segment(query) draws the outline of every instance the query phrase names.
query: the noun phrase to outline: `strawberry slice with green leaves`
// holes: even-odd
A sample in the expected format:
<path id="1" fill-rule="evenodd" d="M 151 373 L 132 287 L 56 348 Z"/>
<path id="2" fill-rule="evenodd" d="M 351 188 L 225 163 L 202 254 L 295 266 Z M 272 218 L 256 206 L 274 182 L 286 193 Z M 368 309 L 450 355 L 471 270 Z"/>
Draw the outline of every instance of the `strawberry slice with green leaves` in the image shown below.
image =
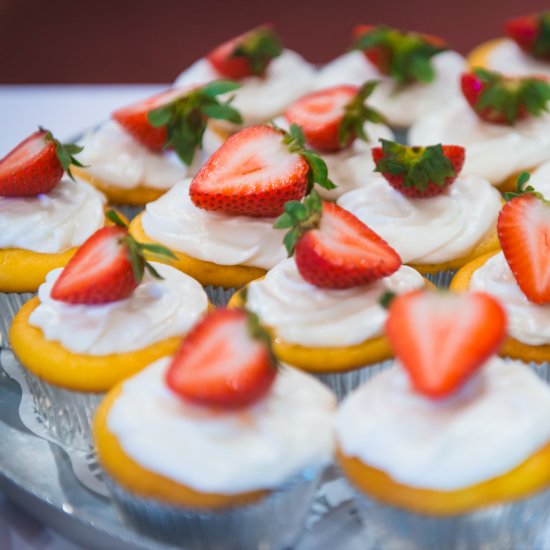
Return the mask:
<path id="1" fill-rule="evenodd" d="M 505 25 L 505 32 L 508 37 L 515 41 L 518 46 L 526 53 L 538 59 L 550 61 L 550 11 L 546 11 L 538 14 L 534 14 L 518 17 L 507 21 Z"/>
<path id="2" fill-rule="evenodd" d="M 527 184 L 530 176 L 525 172 L 518 177 L 517 185 L 518 193 L 506 193 L 505 197 L 508 201 L 501 211 L 497 223 L 498 234 L 504 255 L 520 289 L 531 302 L 538 304 L 545 304 L 550 303 L 550 202 L 546 200 L 543 195 Z"/>
<path id="3" fill-rule="evenodd" d="M 360 88 L 355 86 L 347 85 L 337 86 L 311 93 L 301 98 L 291 105 L 284 114 L 289 123 L 294 123 L 301 127 L 308 145 L 314 149 L 324 152 L 336 152 L 348 147 L 357 137 L 368 142 L 369 138 L 364 129 L 365 122 L 384 123 L 385 119 L 381 114 L 366 105 L 366 101 L 379 81 L 369 81 Z"/>
<path id="4" fill-rule="evenodd" d="M 152 151 L 159 152 L 168 148 L 173 148 L 181 160 L 188 166 L 192 163 L 196 150 L 202 148 L 202 140 L 209 119 L 224 120 L 234 123 L 241 123 L 242 119 L 239 112 L 230 105 L 231 98 L 224 102 L 220 101 L 218 96 L 234 91 L 240 87 L 239 83 L 219 80 L 193 89 L 171 89 L 147 99 L 115 111 L 112 116 L 134 139 Z"/>
<path id="5" fill-rule="evenodd" d="M 289 200 L 300 200 L 316 183 L 328 189 L 336 187 L 329 179 L 325 162 L 315 154 L 304 147 L 305 138 L 299 127 L 292 124 L 289 133 L 272 126 L 263 125 L 246 128 L 230 137 L 210 158 L 193 179 L 189 191 L 192 202 L 198 207 L 206 210 L 223 212 L 233 215 L 242 215 L 260 217 L 273 217 L 282 213 L 285 203 Z"/>
<path id="6" fill-rule="evenodd" d="M 33 133 L 0 160 L 0 196 L 9 197 L 28 197 L 50 192 L 59 182 L 63 176 L 64 172 L 75 181 L 70 169 L 70 165 L 83 166 L 74 156 L 82 151 L 82 147 L 72 144 L 63 144 L 53 137 L 51 132 L 40 127 L 38 131 Z"/>
<path id="7" fill-rule="evenodd" d="M 217 309 L 206 316 L 186 335 L 179 350 L 174 357 L 166 373 L 166 383 L 171 390 L 185 400 L 197 405 L 222 409 L 240 409 L 253 404 L 267 394 L 275 379 L 277 372 L 277 364 L 271 348 L 271 338 L 261 326 L 255 314 L 241 310 Z"/>
<path id="8" fill-rule="evenodd" d="M 51 293 L 52 298 L 66 303 L 95 305 L 109 303 L 127 298 L 142 281 L 146 269 L 154 278 L 162 278 L 152 265 L 145 260 L 144 253 L 164 260 L 176 258 L 174 254 L 162 245 L 138 243 L 128 232 L 127 226 L 115 212 L 111 210 L 106 215 L 115 225 L 102 228 L 89 237 L 78 250 L 63 270 L 53 286 Z"/>
<path id="9" fill-rule="evenodd" d="M 412 32 L 404 32 L 385 26 L 360 25 L 355 27 L 353 49 L 362 51 L 369 60 L 382 74 L 390 76 L 400 85 L 416 82 L 430 83 L 435 79 L 435 73 L 432 63 L 432 57 L 448 49 L 445 43 L 441 38 L 430 35 Z"/>
<path id="10" fill-rule="evenodd" d="M 465 149 L 460 146 L 440 144 L 426 147 L 406 146 L 384 139 L 380 139 L 382 146 L 372 149 L 372 155 L 376 166 L 375 171 L 381 173 L 391 186 L 404 195 L 413 198 L 427 198 L 441 194 L 455 181 L 463 166 L 465 159 Z"/>
<path id="11" fill-rule="evenodd" d="M 331 202 L 323 202 L 314 190 L 303 202 L 291 201 L 285 205 L 285 211 L 275 222 L 274 229 L 291 229 L 284 237 L 284 243 L 290 256 L 294 255 L 297 267 L 304 280 L 320 288 L 339 289 L 349 288 L 369 283 L 392 274 L 403 264 L 399 256 L 384 240 L 350 212 Z"/>
<path id="12" fill-rule="evenodd" d="M 531 117 L 538 117 L 547 112 L 550 98 L 550 84 L 545 76 L 509 77 L 493 71 L 478 68 L 461 76 L 461 87 L 463 95 L 476 114 L 483 120 L 491 123 L 512 125 L 517 121 Z"/>
<path id="13" fill-rule="evenodd" d="M 391 302 L 385 330 L 396 357 L 408 373 L 412 385 L 417 392 L 434 399 L 447 397 L 457 391 L 498 350 L 505 338 L 507 321 L 504 309 L 496 299 L 487 294 L 478 292 L 453 293 L 439 290 L 417 290 L 394 298 Z"/>
<path id="14" fill-rule="evenodd" d="M 227 41 L 220 45 L 207 55 L 208 61 L 222 76 L 237 80 L 251 76 L 264 76 L 270 62 L 281 54 L 283 49 L 280 39 L 269 25 L 263 25 Z"/>

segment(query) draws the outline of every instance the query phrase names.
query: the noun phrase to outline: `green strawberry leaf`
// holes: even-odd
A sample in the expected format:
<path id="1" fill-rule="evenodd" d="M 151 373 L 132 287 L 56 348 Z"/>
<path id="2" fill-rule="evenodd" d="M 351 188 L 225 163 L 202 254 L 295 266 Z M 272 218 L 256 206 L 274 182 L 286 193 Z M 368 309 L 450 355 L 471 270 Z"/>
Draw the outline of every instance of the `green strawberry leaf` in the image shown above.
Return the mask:
<path id="1" fill-rule="evenodd" d="M 207 96 L 211 98 L 215 98 L 216 96 L 232 92 L 240 88 L 242 86 L 237 82 L 229 80 L 217 80 L 207 84 L 202 87 L 202 93 Z"/>
<path id="2" fill-rule="evenodd" d="M 261 27 L 246 34 L 240 44 L 238 44 L 232 53 L 230 57 L 243 57 L 247 59 L 253 73 L 258 76 L 263 76 L 270 62 L 281 54 L 283 50 L 281 41 L 272 29 L 268 27 Z"/>

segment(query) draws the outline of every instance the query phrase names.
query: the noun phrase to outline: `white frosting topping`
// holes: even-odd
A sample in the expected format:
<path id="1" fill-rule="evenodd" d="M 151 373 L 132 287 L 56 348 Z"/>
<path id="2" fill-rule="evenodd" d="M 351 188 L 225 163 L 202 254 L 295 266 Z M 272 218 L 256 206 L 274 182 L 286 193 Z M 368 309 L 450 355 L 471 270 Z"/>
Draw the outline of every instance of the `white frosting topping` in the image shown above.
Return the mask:
<path id="1" fill-rule="evenodd" d="M 550 114 L 519 121 L 514 126 L 487 123 L 480 119 L 473 111 L 463 98 L 458 98 L 445 107 L 426 115 L 409 130 L 409 143 L 417 145 L 430 145 L 438 143 L 461 145 L 467 148 L 464 172 L 477 174 L 487 179 L 494 184 L 499 184 L 508 177 L 522 170 L 533 168 L 546 160 L 550 159 Z"/>
<path id="2" fill-rule="evenodd" d="M 376 79 L 381 81 L 368 100 L 368 104 L 382 113 L 393 126 L 408 126 L 434 110 L 445 106 L 450 99 L 460 94 L 459 77 L 466 67 L 464 58 L 456 52 L 450 51 L 443 52 L 433 57 L 432 61 L 436 76 L 431 83 L 417 83 L 406 85 L 400 89 L 392 78 L 381 74 L 367 59 L 362 52 L 354 51 L 342 55 L 323 67 L 319 72 L 314 82 L 314 89 L 320 89 L 339 84 L 347 84 L 362 85 L 365 81 Z"/>
<path id="3" fill-rule="evenodd" d="M 264 324 L 275 329 L 278 338 L 286 342 L 315 347 L 338 347 L 356 345 L 381 334 L 388 313 L 379 303 L 381 296 L 388 290 L 398 294 L 425 286 L 422 276 L 410 267 L 403 266 L 394 274 L 370 284 L 348 289 L 338 290 L 319 288 L 305 281 L 301 276 L 293 258 L 289 258 L 280 263 L 267 273 L 264 279 L 250 283 L 248 290 L 247 307 L 258 315 Z"/>
<path id="4" fill-rule="evenodd" d="M 409 198 L 392 188 L 381 175 L 374 179 L 367 186 L 347 193 L 338 200 L 339 205 L 350 211 L 381 236 L 396 250 L 405 263 L 435 264 L 450 261 L 467 255 L 494 229 L 501 204 L 500 194 L 485 179 L 472 175 L 460 175 L 443 194 L 431 198 L 415 199 Z"/>
<path id="5" fill-rule="evenodd" d="M 498 71 L 511 76 L 519 76 L 542 75 L 550 77 L 550 63 L 536 59 L 523 52 L 513 40 L 505 38 L 500 41 L 492 48 L 487 57 L 487 68 Z"/>
<path id="6" fill-rule="evenodd" d="M 240 80 L 241 88 L 231 93 L 235 98 L 231 104 L 242 114 L 245 125 L 251 125 L 265 122 L 281 114 L 287 106 L 300 97 L 310 91 L 314 72 L 313 66 L 297 53 L 293 51 L 285 49 L 280 56 L 271 61 L 264 77 L 251 76 Z M 175 84 L 179 86 L 186 86 L 206 83 L 214 80 L 226 78 L 215 69 L 205 57 L 197 61 L 177 77 Z"/>
<path id="7" fill-rule="evenodd" d="M 550 388 L 543 382 L 523 363 L 494 357 L 488 361 L 479 373 L 454 395 L 443 400 L 431 400 L 414 391 L 404 370 L 399 365 L 380 373 L 345 399 L 337 417 L 337 438 L 344 453 L 388 474 L 397 482 L 418 488 L 450 491 L 465 488 L 505 474 L 521 464 L 550 441 Z"/>
<path id="8" fill-rule="evenodd" d="M 148 204 L 141 220 L 144 231 L 151 238 L 174 250 L 179 251 L 201 260 L 213 262 L 220 265 L 243 265 L 269 269 L 287 256 L 286 252 L 282 243 L 284 232 L 273 229 L 274 218 L 260 218 L 241 216 L 233 216 L 222 213 L 207 211 L 196 207 L 191 201 L 189 195 L 189 187 L 191 180 L 187 179 L 179 183 L 168 192 L 157 200 Z"/>
<path id="9" fill-rule="evenodd" d="M 543 194 L 546 200 L 550 200 L 550 160 L 541 165 L 535 170 L 531 174 L 528 184 L 532 186 L 539 192 Z"/>
<path id="10" fill-rule="evenodd" d="M 41 329 L 46 339 L 59 342 L 63 347 L 77 353 L 97 356 L 135 351 L 168 338 L 185 334 L 206 311 L 208 307 L 208 299 L 200 284 L 190 277 L 172 267 L 163 264 L 152 263 L 163 279 L 157 280 L 147 273 L 139 286 L 128 298 L 103 305 L 69 304 L 55 300 L 51 296 L 52 287 L 63 269 L 57 269 L 50 272 L 38 292 L 40 303 L 30 316 L 29 323 Z"/>
<path id="11" fill-rule="evenodd" d="M 97 129 L 86 134 L 78 143 L 85 148 L 77 157 L 85 166 L 84 170 L 106 183 L 120 188 L 131 189 L 141 186 L 164 190 L 170 188 L 183 178 L 195 175 L 208 158 L 223 143 L 221 138 L 207 128 L 203 137 L 203 149 L 196 151 L 192 164 L 188 167 L 181 161 L 173 151 L 162 153 L 153 152 L 138 142 L 129 134 L 114 120 L 110 120 Z"/>
<path id="12" fill-rule="evenodd" d="M 470 282 L 470 289 L 481 291 L 494 295 L 506 309 L 508 316 L 508 333 L 515 339 L 529 345 L 543 345 L 550 344 L 550 304 L 540 305 L 531 302 L 524 294 L 517 283 L 502 252 L 499 252 L 473 273 Z"/>
<path id="13" fill-rule="evenodd" d="M 66 177 L 48 193 L 32 197 L 0 197 L 0 248 L 18 248 L 41 253 L 59 253 L 80 245 L 94 232 L 104 226 L 105 221 L 103 207 L 105 200 L 102 194 L 89 185 L 81 181 L 73 182 Z"/>
<path id="14" fill-rule="evenodd" d="M 123 383 L 121 392 L 108 414 L 107 422 L 108 430 L 116 436 L 125 453 L 144 468 L 199 491 L 209 493 L 236 494 L 253 490 L 277 488 L 305 470 L 322 468 L 331 460 L 334 442 L 333 430 L 335 399 L 332 393 L 316 379 L 293 369 L 286 368 L 279 373 L 267 396 L 242 411 L 222 411 L 189 404 L 171 392 L 163 380 L 171 358 L 163 358 Z"/>
<path id="15" fill-rule="evenodd" d="M 394 140 L 394 134 L 386 125 L 366 122 L 364 126 L 365 131 L 369 138 L 369 143 L 356 138 L 349 147 L 341 151 L 333 153 L 317 153 L 326 163 L 331 181 L 338 187 L 330 190 L 317 185 L 316 190 L 322 198 L 329 200 L 335 200 L 346 192 L 366 184 L 376 175 L 374 171 L 375 165 L 372 157 L 371 148 L 379 146 L 379 138 Z M 285 117 L 278 117 L 274 122 L 281 128 L 288 130 L 290 125 Z"/>

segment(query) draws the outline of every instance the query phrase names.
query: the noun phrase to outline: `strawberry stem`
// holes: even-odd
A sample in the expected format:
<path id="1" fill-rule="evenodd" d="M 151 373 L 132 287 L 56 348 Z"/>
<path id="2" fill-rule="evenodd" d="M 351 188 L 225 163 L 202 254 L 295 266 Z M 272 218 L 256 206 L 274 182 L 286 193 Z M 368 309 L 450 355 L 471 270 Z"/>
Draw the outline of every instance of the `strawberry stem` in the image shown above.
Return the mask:
<path id="1" fill-rule="evenodd" d="M 234 58 L 243 57 L 247 59 L 253 74 L 259 76 L 263 76 L 270 62 L 275 58 L 281 55 L 283 49 L 280 39 L 270 27 L 264 26 L 250 32 L 249 31 L 241 43 L 236 46 L 230 57 Z"/>
<path id="2" fill-rule="evenodd" d="M 50 131 L 39 126 L 40 131 L 46 131 L 45 140 L 53 143 L 55 147 L 56 155 L 63 169 L 67 174 L 71 180 L 76 181 L 70 169 L 71 165 L 85 168 L 86 166 L 73 156 L 83 151 L 83 147 L 72 143 L 64 144 L 57 140 Z"/>

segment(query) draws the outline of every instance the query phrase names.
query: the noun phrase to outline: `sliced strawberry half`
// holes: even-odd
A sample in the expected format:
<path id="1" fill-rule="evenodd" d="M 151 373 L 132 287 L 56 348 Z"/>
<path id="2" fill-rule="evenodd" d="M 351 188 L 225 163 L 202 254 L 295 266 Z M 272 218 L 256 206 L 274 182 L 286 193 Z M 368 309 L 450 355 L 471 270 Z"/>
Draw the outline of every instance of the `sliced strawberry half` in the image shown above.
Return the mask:
<path id="1" fill-rule="evenodd" d="M 431 63 L 431 58 L 437 54 L 448 49 L 443 39 L 436 36 L 412 32 L 404 32 L 385 26 L 359 25 L 354 28 L 353 34 L 354 42 L 352 47 L 363 52 L 369 61 L 383 74 L 393 77 L 398 83 L 403 84 L 414 82 L 430 82 L 435 78 L 435 73 Z"/>
<path id="2" fill-rule="evenodd" d="M 550 205 L 534 194 L 526 193 L 511 200 L 503 207 L 499 215 L 497 226 L 499 237 L 504 255 L 519 286 L 529 300 L 538 304 L 550 303 Z"/>
<path id="3" fill-rule="evenodd" d="M 349 288 L 372 282 L 395 272 L 402 264 L 400 257 L 383 239 L 352 214 L 334 203 L 322 202 L 315 190 L 301 203 L 294 201 L 287 203 L 284 214 L 276 221 L 274 227 L 280 229 L 291 228 L 283 240 L 290 255 L 294 254 L 297 268 L 304 279 L 314 285 L 323 288 L 338 289 Z"/>
<path id="4" fill-rule="evenodd" d="M 208 315 L 187 334 L 166 373 L 166 384 L 177 394 L 186 400 L 199 405 L 224 409 L 235 409 L 248 406 L 260 399 L 269 391 L 276 377 L 276 365 L 265 334 L 260 335 L 261 330 L 255 316 L 239 310 L 218 309 Z"/>
<path id="5" fill-rule="evenodd" d="M 413 387 L 419 392 L 431 398 L 444 398 L 459 389 L 491 355 L 497 352 L 505 337 L 506 331 L 506 313 L 497 300 L 485 293 L 456 293 L 420 290 L 396 297 L 391 303 L 386 324 L 386 333 L 396 356 L 408 373 Z"/>
<path id="6" fill-rule="evenodd" d="M 137 243 L 128 232 L 126 224 L 112 210 L 107 215 L 116 225 L 102 228 L 89 237 L 73 256 L 56 281 L 50 293 L 53 299 L 72 304 L 102 304 L 117 301 L 128 297 L 142 281 L 146 268 L 155 278 L 161 278 L 154 268 L 144 259 L 144 251 L 161 258 L 174 258 L 174 254 L 161 245 Z"/>
<path id="7" fill-rule="evenodd" d="M 178 98 L 184 95 L 189 91 L 176 88 L 170 89 L 146 99 L 114 111 L 111 116 L 115 120 L 137 141 L 146 147 L 154 151 L 162 151 L 166 146 L 168 139 L 168 133 L 166 125 L 155 127 L 149 120 L 148 116 L 150 112 L 170 104 Z"/>
<path id="8" fill-rule="evenodd" d="M 544 60 L 550 60 L 550 12 L 544 12 L 544 13 L 528 15 L 515 18 L 507 21 L 505 25 L 505 31 L 507 36 L 516 42 L 519 47 L 528 54 L 536 58 Z"/>
<path id="9" fill-rule="evenodd" d="M 372 155 L 376 166 L 375 171 L 381 173 L 388 183 L 402 194 L 412 198 L 428 198 L 441 194 L 455 181 L 463 166 L 465 159 L 465 150 L 463 146 L 447 145 L 437 145 L 424 147 L 412 146 L 406 146 L 386 140 L 381 139 L 382 147 L 372 148 Z"/>
<path id="10" fill-rule="evenodd" d="M 269 25 L 264 25 L 236 37 L 221 44 L 207 55 L 207 59 L 216 70 L 225 77 L 238 80 L 250 76 L 263 76 L 270 62 L 281 54 L 282 48 L 281 41 Z"/>
<path id="11" fill-rule="evenodd" d="M 301 127 L 308 145 L 320 151 L 333 152 L 346 148 L 358 137 L 368 142 L 368 137 L 363 129 L 366 121 L 378 123 L 384 122 L 384 117 L 374 110 L 366 106 L 365 102 L 376 86 L 377 81 L 370 81 L 360 88 L 355 86 L 347 85 L 338 86 L 311 93 L 301 98 L 291 105 L 284 114 L 289 123 L 294 123 Z"/>
<path id="12" fill-rule="evenodd" d="M 47 130 L 41 128 L 23 141 L 0 161 L 0 196 L 9 197 L 27 197 L 49 192 L 58 184 L 66 170 L 71 178 L 70 168 L 71 164 L 82 166 L 72 155 L 80 152 L 82 148 L 72 144 L 62 144 Z"/>
<path id="13" fill-rule="evenodd" d="M 230 137 L 210 158 L 193 179 L 190 188 L 190 198 L 197 207 L 212 211 L 221 211 L 235 215 L 262 216 L 275 216 L 281 213 L 287 200 L 303 198 L 307 188 L 309 165 L 300 154 L 291 153 L 283 141 L 284 134 L 271 126 L 255 126 L 244 129 Z"/>

